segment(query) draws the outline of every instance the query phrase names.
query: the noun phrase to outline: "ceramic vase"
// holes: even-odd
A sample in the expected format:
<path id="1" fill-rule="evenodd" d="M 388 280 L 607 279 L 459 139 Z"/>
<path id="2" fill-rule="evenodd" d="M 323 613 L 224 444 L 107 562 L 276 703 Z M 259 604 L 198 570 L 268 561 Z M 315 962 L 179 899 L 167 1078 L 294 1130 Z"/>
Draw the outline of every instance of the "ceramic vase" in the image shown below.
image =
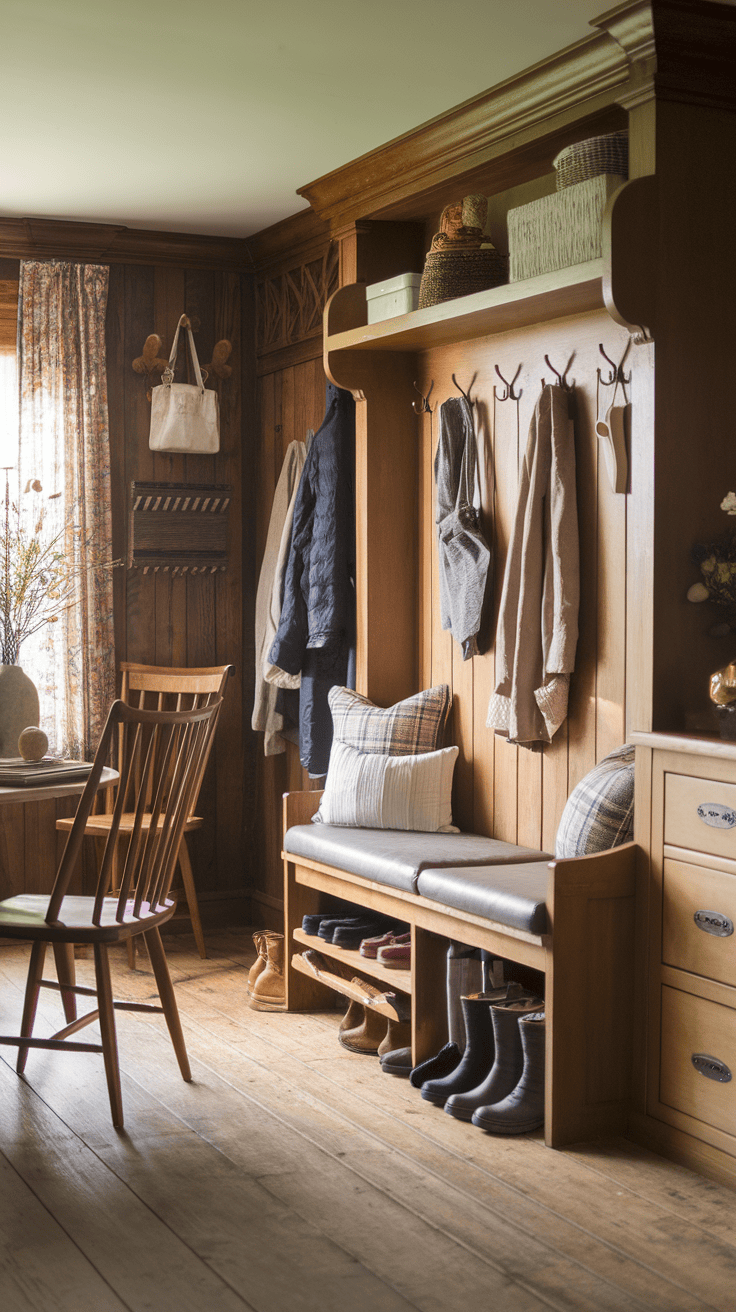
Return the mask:
<path id="1" fill-rule="evenodd" d="M 0 758 L 17 758 L 19 754 L 18 740 L 21 733 L 26 727 L 39 725 L 39 698 L 34 684 L 19 665 L 10 665 L 2 664 L 0 668 Z"/>

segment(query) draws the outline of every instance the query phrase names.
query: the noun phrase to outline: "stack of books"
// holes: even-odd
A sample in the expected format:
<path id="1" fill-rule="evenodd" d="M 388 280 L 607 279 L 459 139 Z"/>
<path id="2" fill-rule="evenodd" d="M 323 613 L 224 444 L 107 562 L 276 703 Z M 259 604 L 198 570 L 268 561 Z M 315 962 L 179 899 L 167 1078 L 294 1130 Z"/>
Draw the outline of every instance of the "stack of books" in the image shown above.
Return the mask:
<path id="1" fill-rule="evenodd" d="M 59 760 L 46 757 L 37 762 L 28 762 L 21 758 L 8 758 L 0 760 L 0 787 L 11 787 L 40 786 L 61 783 L 72 783 L 89 776 L 93 763 L 69 760 Z"/>

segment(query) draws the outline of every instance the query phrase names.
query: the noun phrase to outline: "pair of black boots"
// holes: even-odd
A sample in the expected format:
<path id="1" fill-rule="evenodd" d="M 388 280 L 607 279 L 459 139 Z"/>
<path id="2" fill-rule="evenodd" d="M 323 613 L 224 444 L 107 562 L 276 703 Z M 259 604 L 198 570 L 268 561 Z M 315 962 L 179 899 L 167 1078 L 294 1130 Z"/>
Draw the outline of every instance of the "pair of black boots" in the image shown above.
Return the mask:
<path id="1" fill-rule="evenodd" d="M 421 1084 L 422 1097 L 444 1108 L 450 1114 L 493 1133 L 508 1134 L 526 1133 L 541 1127 L 544 1122 L 544 1071 L 545 1032 L 543 999 L 532 996 L 519 986 L 512 985 L 486 993 L 470 995 L 461 999 L 467 1039 L 464 1055 L 452 1072 L 439 1078 L 430 1078 L 430 1069 L 424 1074 L 420 1067 L 411 1073 L 412 1084 Z"/>

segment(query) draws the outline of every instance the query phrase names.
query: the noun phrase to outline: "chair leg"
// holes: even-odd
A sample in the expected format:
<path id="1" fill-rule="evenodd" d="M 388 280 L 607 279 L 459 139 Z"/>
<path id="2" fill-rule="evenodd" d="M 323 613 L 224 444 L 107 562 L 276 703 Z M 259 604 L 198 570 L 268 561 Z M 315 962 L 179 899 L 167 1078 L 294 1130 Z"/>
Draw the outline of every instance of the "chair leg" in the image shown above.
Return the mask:
<path id="1" fill-rule="evenodd" d="M 113 1124 L 117 1128 L 122 1128 L 124 1124 L 113 999 L 110 976 L 107 944 L 94 944 L 95 969 L 99 1019 L 105 1067 Z"/>
<path id="2" fill-rule="evenodd" d="M 192 1077 L 173 987 L 159 929 L 157 927 L 143 933 L 148 950 L 162 1007 L 182 1076 L 185 1081 L 190 1081 Z"/>
<path id="3" fill-rule="evenodd" d="M 36 941 L 32 947 L 27 980 L 21 1026 L 21 1037 L 31 1037 L 34 1025 L 46 952 L 47 944 L 42 941 Z M 22 1074 L 25 1068 L 29 1049 L 21 1044 L 18 1049 L 16 1068 L 18 1074 Z"/>
<path id="4" fill-rule="evenodd" d="M 135 938 L 131 937 L 126 942 L 127 958 L 129 969 L 134 970 L 136 967 L 136 949 Z"/>
<path id="5" fill-rule="evenodd" d="M 75 978 L 74 945 L 66 942 L 54 942 L 53 947 L 58 981 L 62 987 L 61 996 L 66 1022 L 71 1022 L 77 1018 L 77 1008 L 76 995 L 72 992 L 66 990 L 64 986 L 75 986 Z"/>
<path id="6" fill-rule="evenodd" d="M 202 960 L 207 956 L 194 881 L 193 872 L 189 855 L 186 836 L 183 836 L 178 855 L 178 859 L 188 908 L 196 943 Z"/>

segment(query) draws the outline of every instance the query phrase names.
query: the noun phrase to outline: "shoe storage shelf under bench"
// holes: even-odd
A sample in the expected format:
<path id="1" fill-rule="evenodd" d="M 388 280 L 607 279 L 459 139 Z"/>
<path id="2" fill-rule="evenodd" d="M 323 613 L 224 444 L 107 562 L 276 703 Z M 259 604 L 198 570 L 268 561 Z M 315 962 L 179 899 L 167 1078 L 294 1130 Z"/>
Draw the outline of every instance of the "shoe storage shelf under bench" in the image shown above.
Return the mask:
<path id="1" fill-rule="evenodd" d="M 285 951 L 286 1008 L 292 1012 L 333 1009 L 333 990 L 318 980 L 300 954 L 307 945 L 326 957 L 355 965 L 355 974 L 378 980 L 392 990 L 410 993 L 413 1060 L 415 1064 L 434 1055 L 446 1041 L 446 953 L 449 940 L 457 940 L 544 973 L 546 1024 L 545 1097 L 545 1142 L 552 1147 L 625 1130 L 629 1108 L 631 1056 L 635 846 L 630 844 L 596 856 L 550 863 L 547 901 L 548 933 L 535 935 L 289 852 L 284 851 Z M 388 970 L 377 962 L 302 932 L 302 917 L 328 909 L 327 894 L 408 923 L 411 928 L 411 971 Z M 284 830 L 308 823 L 319 806 L 320 792 L 284 794 Z"/>

